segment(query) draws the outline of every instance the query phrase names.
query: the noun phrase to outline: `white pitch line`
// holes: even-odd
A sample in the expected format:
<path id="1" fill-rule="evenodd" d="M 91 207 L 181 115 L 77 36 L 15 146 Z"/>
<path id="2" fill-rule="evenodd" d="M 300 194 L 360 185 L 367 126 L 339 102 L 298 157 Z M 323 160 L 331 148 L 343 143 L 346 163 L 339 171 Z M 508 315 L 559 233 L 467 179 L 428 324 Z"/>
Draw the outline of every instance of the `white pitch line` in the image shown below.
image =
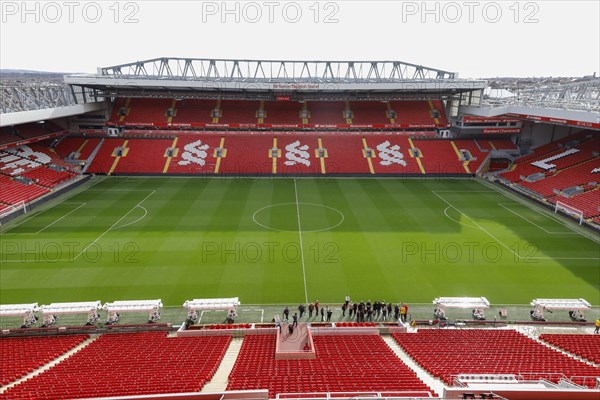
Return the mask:
<path id="1" fill-rule="evenodd" d="M 65 204 L 66 201 L 77 195 L 84 193 L 89 190 L 85 189 L 78 191 L 82 187 L 80 186 L 71 190 L 74 192 L 65 193 L 66 196 L 68 193 L 68 197 L 57 203 L 39 212 L 31 211 L 36 213 L 35 214 L 12 226 L 7 229 L 7 230 L 0 232 L 0 234 L 5 234 L 15 228 L 26 222 L 55 207 L 62 204 Z M 95 185 L 104 181 L 104 179 L 99 179 L 89 186 L 88 189 L 94 187 Z M 79 204 L 81 203 L 76 203 Z"/>
<path id="2" fill-rule="evenodd" d="M 491 237 L 510 251 L 514 255 L 520 259 L 524 258 L 515 252 L 498 239 L 492 234 L 485 229 L 471 218 L 461 211 L 456 207 L 448 201 L 434 191 L 431 192 L 447 204 L 456 210 L 461 214 L 467 218 L 469 220 L 478 228 L 485 232 Z"/>
<path id="3" fill-rule="evenodd" d="M 244 309 L 241 311 L 248 312 L 260 312 L 261 314 L 260 323 L 264 322 L 264 309 L 260 308 L 256 309 Z"/>
<path id="4" fill-rule="evenodd" d="M 72 213 L 76 211 L 87 204 L 88 203 L 82 203 L 76 208 L 72 210 L 66 214 L 52 222 L 45 227 L 41 229 L 35 233 L 36 235 L 58 222 Z"/>
<path id="5" fill-rule="evenodd" d="M 579 234 L 576 232 L 555 232 L 546 230 L 546 229 L 525 217 L 505 206 L 504 203 L 498 203 L 501 207 L 514 214 L 526 221 L 537 227 L 543 231 L 548 234 L 557 235 L 572 235 Z M 511 204 L 521 204 L 519 203 L 508 203 Z"/>
<path id="6" fill-rule="evenodd" d="M 120 222 L 129 215 L 132 211 L 138 207 L 147 199 L 156 192 L 153 189 L 151 193 L 150 193 L 143 199 L 131 209 L 110 227 L 105 231 L 97 238 L 87 246 L 78 254 L 74 257 L 72 261 L 74 261 L 82 254 L 111 230 Z"/>
<path id="7" fill-rule="evenodd" d="M 96 189 L 94 190 L 87 190 L 86 192 L 131 192 L 148 192 L 148 190 L 146 189 L 133 189 L 129 190 L 125 189 L 104 189 L 106 190 L 100 189 Z"/>
<path id="8" fill-rule="evenodd" d="M 39 260 L 32 260 L 30 261 L 26 260 L 12 259 L 10 260 L 0 259 L 0 264 L 5 263 L 20 263 L 37 262 L 35 263 L 42 262 L 56 263 L 61 262 L 70 262 L 73 260 L 69 259 L 59 259 Z"/>
<path id="9" fill-rule="evenodd" d="M 466 224 L 459 221 L 451 217 L 447 214 L 447 211 L 452 208 L 455 208 L 452 206 L 448 206 L 444 211 L 445 216 L 451 220 L 461 225 L 463 225 L 472 228 L 479 229 L 475 226 Z"/>
<path id="10" fill-rule="evenodd" d="M 124 225 L 115 227 L 114 229 L 121 229 L 128 226 L 132 225 L 140 221 L 146 217 L 148 213 L 147 209 L 146 208 L 142 206 L 137 206 L 140 208 L 144 211 L 144 213 L 141 217 L 136 220 L 130 222 Z"/>
<path id="11" fill-rule="evenodd" d="M 302 234 L 301 223 L 300 212 L 299 208 L 298 195 L 296 179 L 294 179 L 295 198 L 297 211 L 298 223 L 299 238 L 301 254 L 301 258 L 303 275 L 304 283 L 305 299 L 305 303 L 308 304 L 307 283 L 306 279 L 305 264 L 303 246 Z"/>
<path id="12" fill-rule="evenodd" d="M 475 221 L 445 199 L 434 191 L 431 192 L 447 204 L 456 210 L 477 226 L 479 228 L 512 253 L 512 254 L 520 259 L 539 260 L 599 260 L 600 258 L 596 257 L 532 257 L 522 256 L 517 253 L 487 230 Z"/>
<path id="13" fill-rule="evenodd" d="M 571 226 L 561 218 L 556 218 L 541 211 L 546 209 L 541 208 L 536 204 L 523 199 L 518 195 L 510 191 L 510 189 L 506 189 L 501 187 L 496 187 L 496 185 L 492 183 L 488 182 L 484 180 L 477 180 L 482 185 L 488 187 L 510 200 L 514 201 L 525 206 L 530 209 L 546 217 L 559 223 L 574 232 L 588 239 L 600 244 L 600 240 L 597 238 L 584 233 L 584 231 L 579 231 Z"/>
<path id="14" fill-rule="evenodd" d="M 436 190 L 437 193 L 496 193 L 492 190 Z"/>

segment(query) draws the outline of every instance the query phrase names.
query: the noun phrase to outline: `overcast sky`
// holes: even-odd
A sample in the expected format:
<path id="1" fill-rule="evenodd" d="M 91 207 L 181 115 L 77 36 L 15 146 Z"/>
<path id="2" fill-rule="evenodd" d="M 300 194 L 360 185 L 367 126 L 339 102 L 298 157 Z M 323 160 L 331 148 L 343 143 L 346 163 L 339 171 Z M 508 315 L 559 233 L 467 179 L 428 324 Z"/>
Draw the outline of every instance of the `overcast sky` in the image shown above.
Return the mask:
<path id="1" fill-rule="evenodd" d="M 208 58 L 339 60 L 399 60 L 457 72 L 464 78 L 507 76 L 579 76 L 592 74 L 600 69 L 600 1 L 436 1 L 318 1 L 313 0 L 218 1 L 79 1 L 29 2 L 0 0 L 1 8 L 0 41 L 0 68 L 72 72 L 95 72 L 96 68 L 162 56 Z"/>

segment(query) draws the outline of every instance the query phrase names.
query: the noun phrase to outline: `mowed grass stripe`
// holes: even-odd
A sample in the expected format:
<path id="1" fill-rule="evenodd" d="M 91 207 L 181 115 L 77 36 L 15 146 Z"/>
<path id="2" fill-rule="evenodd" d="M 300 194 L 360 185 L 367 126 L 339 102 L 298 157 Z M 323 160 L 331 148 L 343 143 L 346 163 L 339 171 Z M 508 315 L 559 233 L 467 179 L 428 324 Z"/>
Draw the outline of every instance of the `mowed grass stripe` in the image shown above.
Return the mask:
<path id="1" fill-rule="evenodd" d="M 283 246 L 300 248 L 293 179 L 131 178 L 112 177 L 69 199 L 69 203 L 88 203 L 75 212 L 65 215 L 77 205 L 60 205 L 13 228 L 25 234 L 0 236 L 1 303 L 41 302 L 161 298 L 166 305 L 178 306 L 189 298 L 237 296 L 246 304 L 300 303 L 304 298 L 301 258 L 283 252 Z M 347 293 L 357 300 L 380 299 L 427 303 L 437 296 L 486 296 L 494 303 L 527 303 L 535 297 L 584 297 L 594 304 L 600 303 L 600 266 L 597 259 L 574 259 L 600 257 L 597 243 L 580 235 L 551 235 L 497 204 L 514 201 L 473 180 L 325 179 L 297 179 L 309 300 L 319 299 L 322 303 L 341 302 Z M 74 243 L 83 248 L 131 210 L 130 214 L 99 241 L 101 257 L 81 257 L 74 262 L 58 262 L 67 251 L 66 243 Z M 513 209 L 551 231 L 567 228 L 526 207 L 515 205 Z M 535 243 L 540 260 L 517 258 L 482 229 L 525 255 Z M 317 232 L 308 231 L 338 222 L 336 212 L 302 203 L 323 204 L 344 213 L 344 222 L 334 229 Z M 260 222 L 289 232 L 265 229 L 252 220 L 253 213 L 264 207 Z M 156 192 L 142 204 L 148 213 L 132 208 L 152 190 Z M 463 212 L 463 216 L 434 194 L 433 190 Z M 62 220 L 33 236 L 39 229 L 64 216 Z M 6 226 L 16 226 L 26 218 L 21 217 Z M 290 202 L 290 207 L 267 207 Z M 277 248 L 269 256 L 268 246 Z M 263 253 L 257 258 L 252 248 Z"/>
<path id="2" fill-rule="evenodd" d="M 584 237 L 578 236 L 580 240 L 572 240 L 576 237 L 566 237 L 572 243 L 566 247 L 558 243 L 564 243 L 565 237 L 548 233 L 525 221 L 521 217 L 498 205 L 497 197 L 492 194 L 484 194 L 446 193 L 434 192 L 439 196 L 454 206 L 466 215 L 467 223 L 474 223 L 483 233 L 491 239 L 496 240 L 504 247 L 507 252 L 512 253 L 514 257 L 527 261 L 538 260 L 549 260 L 567 258 L 574 258 L 566 261 L 575 261 L 582 258 L 599 258 L 599 251 L 597 246 L 592 246 L 593 242 Z M 544 216 L 545 220 L 540 223 L 555 223 L 550 218 Z"/>

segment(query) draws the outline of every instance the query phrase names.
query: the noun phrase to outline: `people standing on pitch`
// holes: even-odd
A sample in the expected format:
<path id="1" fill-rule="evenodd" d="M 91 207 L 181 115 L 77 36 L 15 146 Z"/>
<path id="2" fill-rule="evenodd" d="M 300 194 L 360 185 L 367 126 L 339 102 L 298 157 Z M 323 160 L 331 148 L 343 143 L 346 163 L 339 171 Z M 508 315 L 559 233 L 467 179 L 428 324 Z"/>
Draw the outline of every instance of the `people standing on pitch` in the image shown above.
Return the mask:
<path id="1" fill-rule="evenodd" d="M 331 310 L 329 306 L 327 306 L 327 322 L 331 322 L 331 319 L 333 311 Z"/>
<path id="2" fill-rule="evenodd" d="M 382 307 L 382 321 L 386 321 L 387 319 L 387 309 L 386 307 Z"/>
<path id="3" fill-rule="evenodd" d="M 293 324 L 291 324 L 295 327 L 297 326 L 298 322 L 298 313 L 294 313 L 292 317 L 293 319 Z"/>
<path id="4" fill-rule="evenodd" d="M 275 326 L 279 329 L 279 333 L 282 334 L 281 320 L 279 315 L 277 313 L 274 317 Z"/>
<path id="5" fill-rule="evenodd" d="M 392 303 L 390 302 L 387 306 L 387 313 L 390 318 L 391 318 L 392 312 L 393 306 L 392 308 Z"/>
<path id="6" fill-rule="evenodd" d="M 344 305 L 343 303 L 341 307 L 342 311 L 342 317 L 346 317 L 345 316 L 347 305 L 345 302 Z"/>
<path id="7" fill-rule="evenodd" d="M 317 299 L 315 303 L 315 308 L 316 316 L 320 315 L 319 314 L 319 300 Z"/>
<path id="8" fill-rule="evenodd" d="M 595 334 L 599 334 L 600 332 L 600 318 L 598 318 L 595 323 L 595 328 L 594 332 Z"/>
<path id="9" fill-rule="evenodd" d="M 403 302 L 400 308 L 400 314 L 401 320 L 404 324 L 406 321 L 406 319 L 408 311 L 408 306 L 404 303 Z"/>
<path id="10" fill-rule="evenodd" d="M 312 318 L 315 307 L 313 303 L 310 303 L 308 307 L 309 314 L 309 318 Z"/>
<path id="11" fill-rule="evenodd" d="M 367 310 L 367 321 L 371 322 L 373 321 L 374 311 L 373 309 L 369 308 Z"/>
<path id="12" fill-rule="evenodd" d="M 298 306 L 299 318 L 303 318 L 302 317 L 306 311 L 306 308 L 304 304 L 301 304 Z"/>
<path id="13" fill-rule="evenodd" d="M 347 308 L 350 302 L 350 296 L 348 295 L 347 294 L 345 298 L 345 302 L 346 308 Z"/>
<path id="14" fill-rule="evenodd" d="M 321 317 L 321 322 L 324 322 L 325 314 L 325 310 L 322 306 L 320 313 Z"/>
<path id="15" fill-rule="evenodd" d="M 358 305 L 357 322 L 364 322 L 365 310 L 366 306 L 364 302 L 361 300 L 360 304 Z"/>
<path id="16" fill-rule="evenodd" d="M 283 312 L 284 317 L 284 321 L 287 322 L 289 319 L 289 311 L 288 307 L 286 307 Z"/>
<path id="17" fill-rule="evenodd" d="M 235 309 L 230 309 L 227 315 L 226 319 L 226 323 L 231 324 L 233 324 L 238 315 Z"/>

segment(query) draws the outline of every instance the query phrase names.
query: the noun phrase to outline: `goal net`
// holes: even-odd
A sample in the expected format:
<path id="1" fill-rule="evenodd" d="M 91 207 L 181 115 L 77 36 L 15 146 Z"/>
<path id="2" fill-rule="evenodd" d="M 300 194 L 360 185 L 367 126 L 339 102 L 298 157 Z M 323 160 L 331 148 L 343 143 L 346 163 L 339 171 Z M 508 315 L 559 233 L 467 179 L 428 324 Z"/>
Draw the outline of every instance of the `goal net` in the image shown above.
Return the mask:
<path id="1" fill-rule="evenodd" d="M 25 214 L 27 211 L 27 206 L 24 200 L 19 202 L 13 205 L 0 205 L 0 220 L 5 217 L 17 211 L 22 210 Z"/>
<path id="2" fill-rule="evenodd" d="M 583 224 L 584 218 L 584 213 L 580 210 L 559 201 L 557 201 L 555 205 L 555 212 L 556 214 L 559 210 L 560 211 L 571 216 L 575 218 L 579 221 L 579 225 Z"/>

